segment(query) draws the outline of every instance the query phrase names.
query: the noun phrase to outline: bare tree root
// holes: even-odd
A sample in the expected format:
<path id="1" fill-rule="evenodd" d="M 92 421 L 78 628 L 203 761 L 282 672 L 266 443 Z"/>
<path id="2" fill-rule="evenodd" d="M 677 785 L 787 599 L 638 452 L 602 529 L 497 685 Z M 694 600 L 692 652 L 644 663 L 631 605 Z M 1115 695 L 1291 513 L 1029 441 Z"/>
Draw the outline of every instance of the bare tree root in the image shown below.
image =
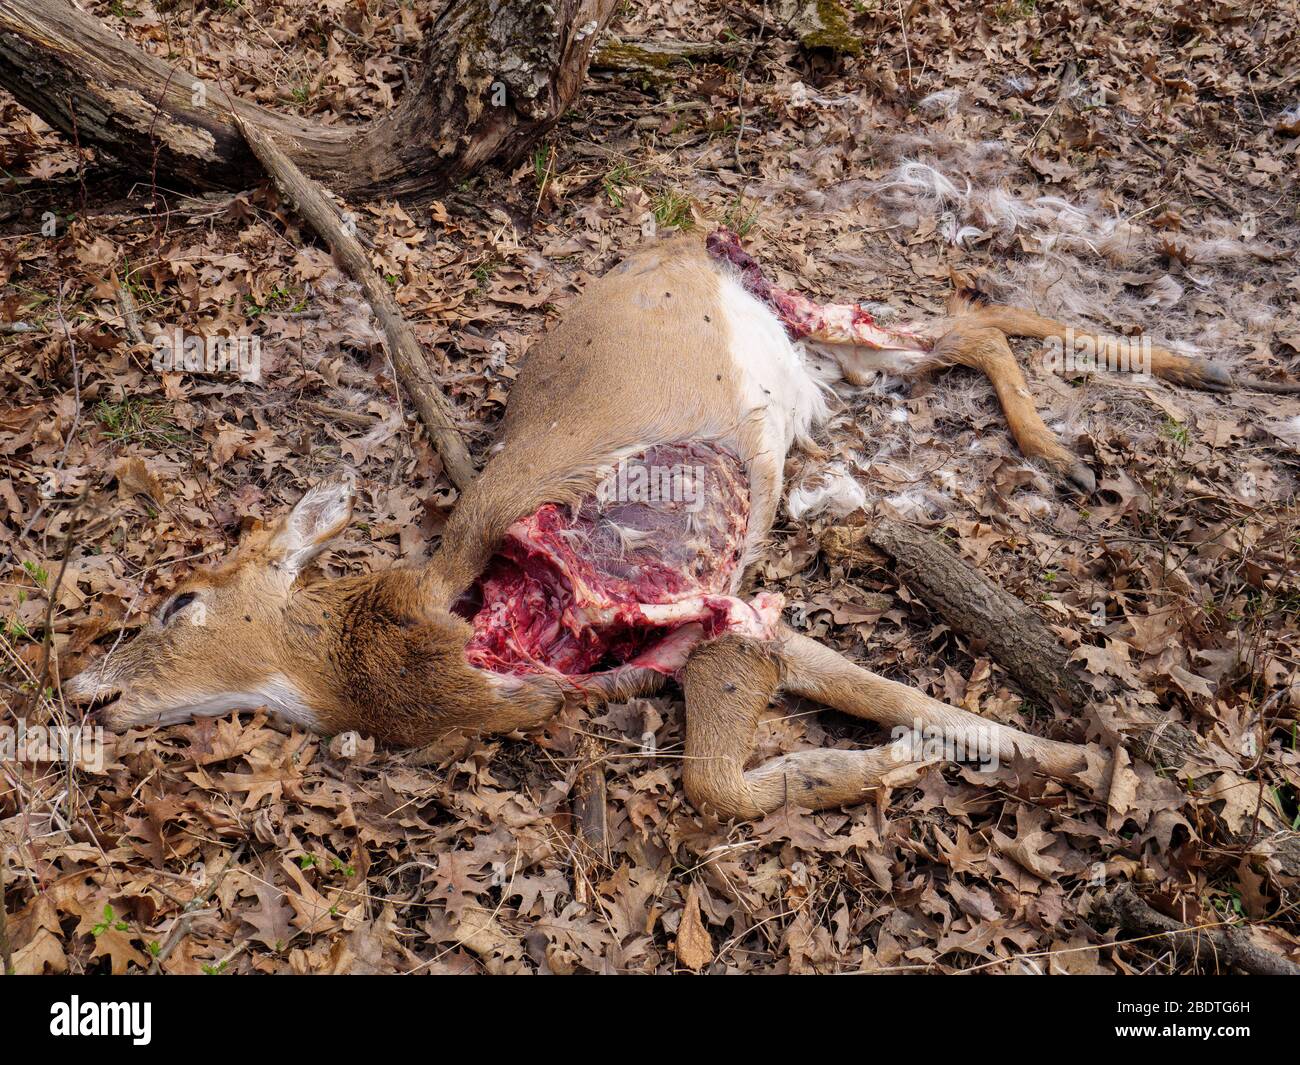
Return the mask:
<path id="1" fill-rule="evenodd" d="M 296 162 L 342 195 L 362 197 L 427 195 L 468 177 L 491 158 L 512 164 L 548 132 L 576 97 L 596 41 L 618 6 L 613 0 L 560 0 L 554 4 L 511 0 L 456 0 L 445 5 L 426 34 L 419 75 L 391 111 L 366 124 L 329 126 L 279 114 L 242 99 L 230 105 L 243 121 L 276 134 Z M 215 87 L 114 34 L 99 19 L 63 0 L 0 0 L 0 85 L 50 125 L 76 137 L 78 145 L 107 152 L 136 175 L 152 172 L 188 187 L 242 189 L 257 173 L 257 163 Z"/>

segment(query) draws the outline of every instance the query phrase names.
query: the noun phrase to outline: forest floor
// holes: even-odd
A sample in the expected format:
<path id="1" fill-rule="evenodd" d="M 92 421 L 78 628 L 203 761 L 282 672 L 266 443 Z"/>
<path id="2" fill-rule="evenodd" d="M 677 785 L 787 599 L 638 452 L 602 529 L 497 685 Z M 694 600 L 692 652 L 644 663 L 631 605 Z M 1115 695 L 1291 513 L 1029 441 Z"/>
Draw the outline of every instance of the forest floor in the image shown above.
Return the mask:
<path id="1" fill-rule="evenodd" d="M 1300 398 L 1259 392 L 1195 393 L 1137 375 L 1051 371 L 1040 343 L 1018 348 L 1044 416 L 1098 472 L 1096 497 L 1081 500 L 1017 454 L 988 381 L 967 370 L 842 389 L 818 459 L 791 461 L 790 479 L 814 492 L 827 460 L 862 484 L 867 507 L 926 525 L 1043 616 L 1071 649 L 1098 702 L 1083 721 L 1032 703 L 981 646 L 952 632 L 882 559 L 847 569 L 821 552 L 823 531 L 865 515 L 780 521 L 754 581 L 787 597 L 790 622 L 884 674 L 995 719 L 1113 753 L 1116 722 L 1107 696 L 1128 688 L 1203 737 L 1208 760 L 1176 774 L 1125 760 L 1093 789 L 947 766 L 859 807 L 730 826 L 695 811 L 681 789 L 682 706 L 675 694 L 562 717 L 537 738 L 484 740 L 450 766 L 413 766 L 404 753 L 271 727 L 265 711 L 107 737 L 100 762 L 0 761 L 0 872 L 13 966 L 20 971 L 325 972 L 1010 971 L 1064 973 L 1184 972 L 1164 942 L 1121 934 L 1098 908 L 1115 885 L 1130 880 L 1156 908 L 1195 926 L 1248 921 L 1255 944 L 1300 961 L 1300 897 L 1270 848 L 1300 825 L 1300 518 L 1295 509 Z M 1300 374 L 1300 99 L 1297 4 L 1037 3 L 856 3 L 829 47 L 806 47 L 781 5 L 654 0 L 614 22 L 620 38 L 712 42 L 713 53 L 645 74 L 594 68 L 578 103 L 536 154 L 511 172 L 489 171 L 431 204 L 352 203 L 375 263 L 438 364 L 477 455 L 485 453 L 524 351 L 583 286 L 644 240 L 729 224 L 780 282 L 823 299 L 868 301 L 905 318 L 939 312 L 956 282 L 1112 333 L 1142 332 L 1263 378 Z M 42 679 L 74 674 L 143 624 L 177 584 L 341 466 L 357 471 L 358 511 L 320 568 L 332 577 L 425 560 L 457 497 L 397 386 L 361 293 L 268 186 L 199 198 L 115 172 L 0 94 L 0 323 L 0 368 L 0 725 L 77 716 Z M 401 91 L 436 3 L 91 2 L 119 33 L 261 103 L 303 115 L 357 122 L 385 110 Z M 259 337 L 261 380 L 154 371 L 151 340 L 175 331 Z M 756 759 L 813 746 L 879 744 L 881 729 L 793 704 L 763 724 Z M 608 853 L 594 853 L 576 838 L 570 798 L 593 736 L 609 781 Z"/>

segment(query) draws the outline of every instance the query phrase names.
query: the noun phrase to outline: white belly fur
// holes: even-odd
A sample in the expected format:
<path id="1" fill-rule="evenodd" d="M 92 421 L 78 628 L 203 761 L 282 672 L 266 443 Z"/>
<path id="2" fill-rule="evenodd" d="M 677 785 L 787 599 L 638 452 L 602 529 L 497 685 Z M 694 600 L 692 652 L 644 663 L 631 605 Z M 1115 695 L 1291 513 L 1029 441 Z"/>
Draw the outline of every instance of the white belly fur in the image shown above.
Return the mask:
<path id="1" fill-rule="evenodd" d="M 751 521 L 747 541 L 747 561 L 767 533 L 781 495 L 785 458 L 794 441 L 809 441 L 811 430 L 828 417 L 827 387 L 810 365 L 801 346 L 792 344 L 774 313 L 748 293 L 732 276 L 724 272 L 720 278 L 720 295 L 731 338 L 730 354 L 742 398 L 741 409 L 742 420 L 729 441 L 748 466 L 751 494 Z"/>

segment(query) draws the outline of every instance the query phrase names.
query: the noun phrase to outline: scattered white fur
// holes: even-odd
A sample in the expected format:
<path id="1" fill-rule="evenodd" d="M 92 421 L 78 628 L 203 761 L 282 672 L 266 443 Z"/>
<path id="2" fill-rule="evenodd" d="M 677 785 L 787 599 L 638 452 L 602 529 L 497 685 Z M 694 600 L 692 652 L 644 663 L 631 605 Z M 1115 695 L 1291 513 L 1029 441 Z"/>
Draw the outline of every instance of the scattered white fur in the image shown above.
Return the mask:
<path id="1" fill-rule="evenodd" d="M 1027 513 L 1034 517 L 1046 517 L 1057 509 L 1057 504 L 1039 494 L 1028 494 L 1017 497 L 1017 503 L 1024 508 Z"/>
<path id="2" fill-rule="evenodd" d="M 866 505 L 866 494 L 863 488 L 841 463 L 832 463 L 819 469 L 805 473 L 799 482 L 790 488 L 786 505 L 790 517 L 795 520 L 828 512 L 832 517 L 841 518 Z"/>
<path id="3" fill-rule="evenodd" d="M 922 521 L 931 521 L 943 516 L 946 510 L 946 505 L 935 498 L 933 494 L 921 487 L 914 487 L 886 498 L 885 502 L 904 519 Z"/>
<path id="4" fill-rule="evenodd" d="M 1238 259 L 1251 257 L 1257 254 L 1257 249 L 1252 245 L 1242 240 L 1223 237 L 1204 239 L 1196 239 L 1188 242 L 1187 249 L 1193 262 L 1197 264 L 1222 264 Z"/>
<path id="5" fill-rule="evenodd" d="M 1294 450 L 1300 453 L 1300 415 L 1269 423 L 1265 423 L 1264 427 L 1277 438 L 1288 444 Z"/>
<path id="6" fill-rule="evenodd" d="M 961 100 L 961 91 L 957 89 L 946 89 L 937 91 L 928 95 L 919 102 L 919 108 L 927 113 L 951 117 L 957 111 Z"/>
<path id="7" fill-rule="evenodd" d="M 791 108 L 798 109 L 813 104 L 822 107 L 840 108 L 854 106 L 857 102 L 853 96 L 843 94 L 833 97 L 825 95 L 801 82 L 795 82 L 790 85 L 788 92 L 788 103 Z"/>
<path id="8" fill-rule="evenodd" d="M 1165 274 L 1150 285 L 1150 294 L 1143 302 L 1164 309 L 1172 308 L 1181 300 L 1185 290 L 1171 275 Z"/>
<path id="9" fill-rule="evenodd" d="M 1278 319 L 1272 308 L 1262 306 L 1255 304 L 1244 308 L 1241 312 L 1249 330 L 1253 333 L 1270 333 L 1277 325 Z"/>
<path id="10" fill-rule="evenodd" d="M 904 160 L 874 187 L 878 193 L 891 193 L 896 199 L 901 193 L 930 207 L 942 207 L 952 204 L 965 204 L 972 188 L 967 180 L 964 192 L 953 181 L 932 165 L 918 160 Z"/>

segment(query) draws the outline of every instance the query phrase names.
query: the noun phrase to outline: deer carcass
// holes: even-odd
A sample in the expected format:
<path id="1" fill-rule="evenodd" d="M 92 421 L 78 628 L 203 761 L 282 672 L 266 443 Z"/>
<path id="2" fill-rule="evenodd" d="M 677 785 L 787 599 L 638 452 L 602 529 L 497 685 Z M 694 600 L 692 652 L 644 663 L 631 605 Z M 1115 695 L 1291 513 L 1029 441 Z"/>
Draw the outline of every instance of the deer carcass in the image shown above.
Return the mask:
<path id="1" fill-rule="evenodd" d="M 875 750 L 798 751 L 746 771 L 757 720 L 781 690 L 902 730 L 981 730 L 999 756 L 1028 755 L 1048 774 L 1067 775 L 1083 765 L 1080 748 L 990 722 L 874 674 L 783 624 L 779 594 L 739 595 L 743 573 L 770 532 L 781 498 L 785 456 L 826 414 L 825 392 L 791 335 L 833 346 L 850 376 L 878 366 L 915 373 L 951 361 L 977 366 L 992 376 L 1018 442 L 1081 482 L 1091 475 L 1056 442 L 1037 415 L 1003 334 L 1048 335 L 1064 328 L 1024 311 L 959 304 L 950 319 L 882 330 L 858 307 L 822 307 L 770 285 L 729 234 L 711 240 L 677 239 L 640 251 L 596 282 L 530 352 L 511 393 L 501 435 L 485 468 L 456 507 L 427 566 L 310 583 L 299 574 L 350 519 L 353 486 L 338 480 L 315 487 L 279 522 L 251 533 L 227 562 L 184 581 L 141 635 L 63 685 L 70 697 L 102 703 L 96 713 L 112 729 L 163 723 L 263 706 L 289 721 L 329 734 L 354 728 L 396 745 L 427 745 L 454 733 L 511 731 L 539 726 L 568 700 L 591 702 L 653 692 L 675 677 L 686 699 L 685 786 L 690 799 L 725 816 L 754 817 L 787 803 L 813 808 L 856 802 L 881 784 L 901 778 L 927 755 L 905 736 Z"/>

